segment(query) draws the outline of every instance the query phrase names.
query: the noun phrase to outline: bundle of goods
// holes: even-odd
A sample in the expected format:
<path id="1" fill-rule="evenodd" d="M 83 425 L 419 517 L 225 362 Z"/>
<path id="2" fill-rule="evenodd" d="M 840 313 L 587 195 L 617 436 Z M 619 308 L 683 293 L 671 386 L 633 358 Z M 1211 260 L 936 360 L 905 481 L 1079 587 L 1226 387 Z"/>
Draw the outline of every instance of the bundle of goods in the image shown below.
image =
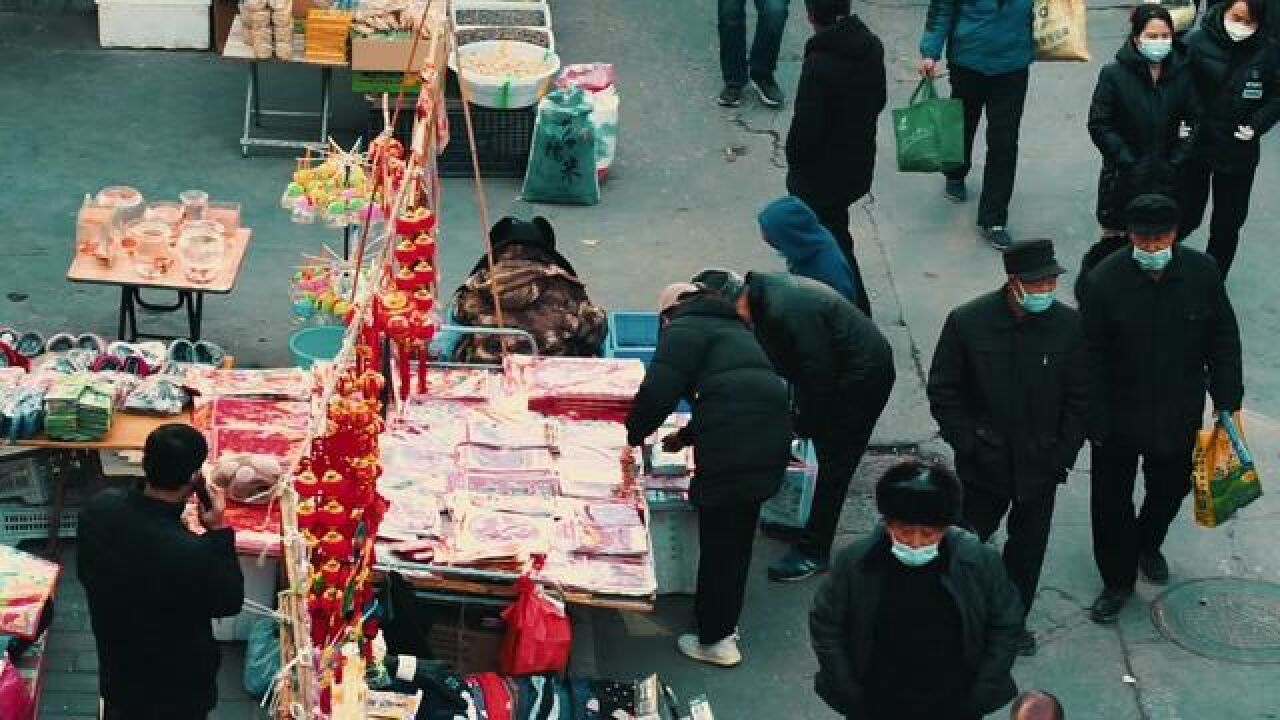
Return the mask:
<path id="1" fill-rule="evenodd" d="M 619 97 L 615 84 L 616 76 L 613 64 L 603 63 L 568 65 L 560 73 L 555 83 L 557 89 L 580 88 L 591 105 L 589 117 L 594 133 L 597 177 L 601 183 L 605 181 L 616 156 L 618 137 Z"/>
<path id="2" fill-rule="evenodd" d="M 325 62 L 339 64 L 347 61 L 347 41 L 353 18 L 352 13 L 340 10 L 322 9 L 312 8 L 308 11 L 305 22 L 304 45 L 305 58 L 311 62 Z"/>
<path id="3" fill-rule="evenodd" d="M 111 384 L 91 375 L 67 375 L 56 378 L 45 394 L 45 431 L 50 439 L 66 441 L 89 442 L 102 439 L 109 431 L 113 420 L 115 389 Z"/>
<path id="4" fill-rule="evenodd" d="M 276 58 L 282 61 L 290 61 L 293 57 L 293 38 L 294 34 L 292 6 L 291 0 L 241 0 L 239 12 L 247 35 L 247 43 L 253 50 L 254 56 L 259 59 Z"/>
<path id="5" fill-rule="evenodd" d="M 352 27 L 353 34 L 360 37 L 382 36 L 387 37 L 403 37 L 417 31 L 424 40 L 430 40 L 432 28 L 431 23 L 420 22 L 427 3 L 422 0 L 363 0 L 355 10 Z"/>
<path id="6" fill-rule="evenodd" d="M 282 193 L 280 204 L 283 209 L 290 211 L 293 223 L 308 224 L 320 220 L 330 227 L 338 228 L 370 222 L 375 223 L 382 220 L 379 208 L 370 202 L 371 189 L 359 153 L 329 152 L 314 161 L 309 152 L 300 160 L 290 182 Z"/>
<path id="7" fill-rule="evenodd" d="M 34 556 L 7 545 L 0 544 L 0 635 L 10 635 L 26 640 L 33 640 L 38 634 L 46 604 L 53 594 L 61 569 L 58 564 Z"/>
<path id="8" fill-rule="evenodd" d="M 44 423 L 44 396 L 53 379 L 49 374 L 28 374 L 23 368 L 0 368 L 0 434 L 11 442 L 36 436 L 40 433 Z"/>
<path id="9" fill-rule="evenodd" d="M 387 564 L 426 563 L 443 572 L 442 566 L 463 566 L 514 576 L 531 556 L 547 557 L 539 579 L 593 592 L 631 596 L 651 595 L 656 585 L 650 555 L 644 503 L 617 460 L 626 446 L 625 429 L 617 423 L 547 417 L 505 401 L 516 386 L 496 381 L 481 386 L 492 395 L 484 402 L 475 397 L 478 391 L 465 392 L 470 401 L 450 401 L 433 394 L 412 397 L 382 440 L 383 473 L 378 490 L 391 502 L 388 517 L 404 518 L 384 528 L 381 560 Z M 428 388 L 441 387 L 434 377 L 443 370 L 428 370 Z M 479 371 L 464 378 L 492 376 L 497 373 Z M 420 502 L 426 495 L 434 498 L 433 504 Z M 592 372 L 579 366 L 580 375 Z"/>
<path id="10" fill-rule="evenodd" d="M 347 299 L 351 294 L 356 281 L 353 263 L 333 257 L 326 259 L 310 261 L 295 272 L 290 284 L 290 296 L 293 317 L 299 322 L 320 325 L 336 325 L 349 323 L 352 316 L 353 306 Z M 365 264 L 360 273 L 359 286 L 368 287 L 370 278 L 369 266 Z"/>
<path id="11" fill-rule="evenodd" d="M 538 357 L 511 355 L 504 358 L 504 371 L 512 383 L 528 392 L 529 408 L 549 415 L 567 415 L 583 418 L 623 421 L 644 377 L 644 364 L 637 359 L 615 359 Z"/>
<path id="12" fill-rule="evenodd" d="M 240 228 L 240 207 L 238 203 L 211 202 L 208 194 L 200 189 L 181 192 L 178 201 L 154 201 L 146 204 L 142 195 L 130 187 L 115 186 L 102 189 L 96 196 L 86 195 L 77 219 L 76 253 L 94 257 L 110 266 L 121 253 L 129 259 L 135 272 L 142 278 L 165 277 L 176 265 L 181 268 L 186 279 L 196 283 L 209 283 L 221 275 L 228 246 L 236 241 Z"/>
<path id="13" fill-rule="evenodd" d="M 536 202 L 593 205 L 600 201 L 599 175 L 595 170 L 597 164 L 597 146 L 592 118 L 593 105 L 581 87 L 555 88 L 539 102 L 529 160 L 521 192 L 522 200 Z"/>

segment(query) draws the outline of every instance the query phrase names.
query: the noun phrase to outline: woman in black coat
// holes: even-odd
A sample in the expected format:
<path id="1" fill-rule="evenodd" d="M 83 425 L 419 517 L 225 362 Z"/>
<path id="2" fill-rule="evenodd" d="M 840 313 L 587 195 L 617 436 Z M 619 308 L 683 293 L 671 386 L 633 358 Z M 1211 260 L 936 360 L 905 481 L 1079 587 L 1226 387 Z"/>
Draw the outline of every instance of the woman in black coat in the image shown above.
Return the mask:
<path id="1" fill-rule="evenodd" d="M 696 468 L 689 495 L 698 512 L 700 547 L 695 609 L 698 633 L 679 637 L 678 650 L 691 658 L 719 666 L 734 666 L 741 661 L 736 632 L 761 504 L 778 490 L 790 458 L 791 432 L 787 391 L 749 327 L 739 318 L 733 305 L 691 284 L 665 290 L 660 301 L 663 323 L 655 353 L 626 422 L 629 446 L 639 446 L 664 422 L 682 398 L 691 400 L 692 418 L 686 427 L 662 440 L 668 452 L 692 444 Z"/>
<path id="2" fill-rule="evenodd" d="M 1088 122 L 1089 135 L 1102 154 L 1103 163 L 1098 186 L 1097 215 L 1102 237 L 1083 259 L 1082 275 L 1125 242 L 1122 212 L 1132 198 L 1145 193 L 1175 194 L 1179 170 L 1190 158 L 1191 142 L 1198 115 L 1198 104 L 1183 53 L 1173 44 L 1174 26 L 1170 13 L 1161 6 L 1142 4 L 1132 11 L 1129 37 L 1115 55 L 1115 60 L 1102 68 L 1090 108 Z"/>
<path id="3" fill-rule="evenodd" d="M 1201 224 L 1212 188 L 1213 206 L 1206 252 L 1216 259 L 1224 276 L 1228 273 L 1236 252 L 1240 230 L 1247 218 L 1251 191 L 1260 156 L 1259 144 L 1262 136 L 1280 120 L 1280 50 L 1263 29 L 1269 18 L 1265 0 L 1230 0 L 1208 9 L 1198 29 L 1187 38 L 1189 65 L 1204 111 L 1191 161 L 1183 174 L 1180 201 L 1182 212 L 1180 236 L 1186 238 Z"/>

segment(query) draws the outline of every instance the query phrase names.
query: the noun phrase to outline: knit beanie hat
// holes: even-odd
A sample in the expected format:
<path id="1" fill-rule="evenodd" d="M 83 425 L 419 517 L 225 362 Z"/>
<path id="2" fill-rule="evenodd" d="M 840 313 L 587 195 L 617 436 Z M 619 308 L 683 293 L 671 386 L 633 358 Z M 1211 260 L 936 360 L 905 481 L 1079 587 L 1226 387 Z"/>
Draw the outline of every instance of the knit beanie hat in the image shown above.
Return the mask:
<path id="1" fill-rule="evenodd" d="M 745 286 L 745 282 L 742 276 L 731 270 L 716 268 L 701 270 L 692 278 L 691 282 L 704 287 L 728 301 L 733 302 L 740 296 Z"/>
<path id="2" fill-rule="evenodd" d="M 946 527 L 959 522 L 962 499 L 962 490 L 959 480 L 951 471 L 941 464 L 909 461 L 895 466 L 886 472 L 877 483 L 875 490 L 877 506 L 884 519 L 936 527 Z"/>

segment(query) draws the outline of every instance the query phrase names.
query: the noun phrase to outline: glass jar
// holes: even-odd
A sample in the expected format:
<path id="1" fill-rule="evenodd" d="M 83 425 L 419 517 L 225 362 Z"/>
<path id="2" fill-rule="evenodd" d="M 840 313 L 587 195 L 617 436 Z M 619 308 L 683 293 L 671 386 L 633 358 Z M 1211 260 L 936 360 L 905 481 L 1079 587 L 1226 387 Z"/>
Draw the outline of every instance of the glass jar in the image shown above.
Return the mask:
<path id="1" fill-rule="evenodd" d="M 209 283 L 221 272 L 226 251 L 225 231 L 221 224 L 207 220 L 186 222 L 178 242 L 178 252 L 184 265 L 186 278 L 195 283 Z"/>
<path id="2" fill-rule="evenodd" d="M 86 195 L 85 200 L 77 216 L 76 237 L 76 253 L 81 254 L 94 254 L 104 242 L 109 243 L 121 234 L 116 208 L 97 205 L 90 196 Z"/>
<path id="3" fill-rule="evenodd" d="M 143 278 L 155 278 L 165 274 L 172 263 L 172 250 L 170 245 L 172 234 L 169 224 L 151 220 L 146 220 L 130 225 L 125 235 L 131 236 L 134 270 Z"/>
<path id="4" fill-rule="evenodd" d="M 96 197 L 97 204 L 117 208 L 122 223 L 127 226 L 131 222 L 141 219 L 145 210 L 144 198 L 136 189 L 126 186 L 108 186 L 99 191 Z"/>
<path id="5" fill-rule="evenodd" d="M 179 196 L 183 211 L 183 219 L 187 221 L 205 220 L 206 211 L 209 205 L 209 197 L 206 192 L 199 190 L 190 190 L 182 192 Z"/>
<path id="6" fill-rule="evenodd" d="M 145 220 L 165 223 L 169 226 L 171 240 L 176 238 L 183 220 L 184 207 L 180 203 L 169 201 L 154 201 L 147 205 L 144 215 Z"/>

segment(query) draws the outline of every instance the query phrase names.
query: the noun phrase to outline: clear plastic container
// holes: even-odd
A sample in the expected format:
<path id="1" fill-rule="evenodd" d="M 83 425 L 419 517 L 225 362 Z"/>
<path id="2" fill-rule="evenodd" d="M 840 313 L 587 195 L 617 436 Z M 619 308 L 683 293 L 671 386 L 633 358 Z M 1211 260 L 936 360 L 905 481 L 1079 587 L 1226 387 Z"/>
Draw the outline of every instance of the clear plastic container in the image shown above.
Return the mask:
<path id="1" fill-rule="evenodd" d="M 186 277 L 193 282 L 207 283 L 213 280 L 222 269 L 226 248 L 225 231 L 221 224 L 205 220 L 188 222 L 184 226 L 178 242 L 178 251 L 183 263 Z"/>
<path id="2" fill-rule="evenodd" d="M 205 220 L 206 215 L 206 211 L 209 205 L 209 197 L 207 192 L 199 190 L 189 190 L 182 192 L 179 196 L 183 212 L 183 219 L 187 221 Z"/>
<path id="3" fill-rule="evenodd" d="M 166 223 L 157 221 L 142 221 L 128 227 L 127 235 L 132 236 L 133 246 L 133 262 L 135 271 L 144 278 L 154 278 L 164 275 L 172 264 L 172 250 L 170 245 L 172 237 L 171 227 Z"/>
<path id="4" fill-rule="evenodd" d="M 229 202 L 210 202 L 205 212 L 205 219 L 219 223 L 223 228 L 228 239 L 235 237 L 239 230 L 241 219 L 241 207 L 239 203 Z"/>
<path id="5" fill-rule="evenodd" d="M 126 186 L 108 186 L 99 191 L 96 197 L 97 204 L 115 208 L 119 210 L 119 216 L 122 224 L 126 226 L 131 222 L 141 219 L 146 208 L 143 196 L 134 188 Z"/>
<path id="6" fill-rule="evenodd" d="M 92 254 L 104 242 L 110 242 L 121 234 L 116 208 L 98 205 L 91 196 L 87 195 L 77 216 L 75 251 L 79 254 Z"/>
<path id="7" fill-rule="evenodd" d="M 144 220 L 164 223 L 169 226 L 171 240 L 175 238 L 182 224 L 184 208 L 180 203 L 169 201 L 155 201 L 148 204 L 144 213 Z"/>

